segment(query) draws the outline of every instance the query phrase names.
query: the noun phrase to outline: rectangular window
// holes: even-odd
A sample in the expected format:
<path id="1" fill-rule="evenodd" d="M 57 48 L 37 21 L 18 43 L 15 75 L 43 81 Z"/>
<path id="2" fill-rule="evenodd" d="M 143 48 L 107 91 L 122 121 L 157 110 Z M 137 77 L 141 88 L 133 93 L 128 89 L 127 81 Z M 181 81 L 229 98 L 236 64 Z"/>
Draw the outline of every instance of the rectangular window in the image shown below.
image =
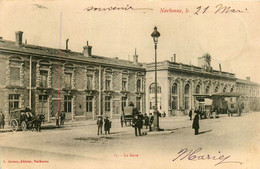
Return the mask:
<path id="1" fill-rule="evenodd" d="M 93 88 L 93 75 L 89 75 L 88 73 L 87 78 L 87 90 L 92 90 Z"/>
<path id="2" fill-rule="evenodd" d="M 43 113 L 47 115 L 48 111 L 48 95 L 39 95 L 39 108 L 38 106 L 40 113 Z"/>
<path id="3" fill-rule="evenodd" d="M 150 102 L 150 110 L 152 110 L 154 106 L 154 103 L 152 102 Z"/>
<path id="4" fill-rule="evenodd" d="M 72 111 L 72 96 L 65 96 L 64 99 L 64 112 L 67 113 L 71 113 Z"/>
<path id="5" fill-rule="evenodd" d="M 185 97 L 185 109 L 189 109 L 189 97 Z"/>
<path id="6" fill-rule="evenodd" d="M 48 71 L 40 71 L 40 87 L 47 88 L 48 86 L 47 87 L 48 75 Z"/>
<path id="7" fill-rule="evenodd" d="M 121 108 L 123 112 L 124 110 L 124 106 L 125 108 L 126 104 L 127 97 L 122 97 L 121 100 Z"/>
<path id="8" fill-rule="evenodd" d="M 86 99 L 86 112 L 92 112 L 93 108 L 93 97 L 91 96 L 87 96 Z"/>
<path id="9" fill-rule="evenodd" d="M 46 102 L 48 98 L 48 95 L 39 95 L 39 101 L 45 101 Z"/>
<path id="10" fill-rule="evenodd" d="M 178 109 L 178 97 L 174 96 L 172 98 L 172 109 Z"/>
<path id="11" fill-rule="evenodd" d="M 111 103 L 110 104 L 111 98 L 110 96 L 105 96 L 105 111 L 110 111 Z"/>
<path id="12" fill-rule="evenodd" d="M 70 89 L 71 89 L 72 85 L 72 73 L 65 73 L 65 88 Z"/>
<path id="13" fill-rule="evenodd" d="M 122 78 L 122 91 L 127 91 L 127 78 Z"/>
<path id="14" fill-rule="evenodd" d="M 140 112 L 141 108 L 141 97 L 137 97 L 136 100 L 136 107 Z"/>
<path id="15" fill-rule="evenodd" d="M 9 94 L 9 109 L 13 109 L 21 107 L 19 105 L 19 103 L 20 99 L 19 101 L 20 95 L 18 94 Z"/>
<path id="16" fill-rule="evenodd" d="M 10 69 L 10 84 L 16 86 L 20 86 L 20 68 L 12 67 Z"/>
<path id="17" fill-rule="evenodd" d="M 105 90 L 110 90 L 111 84 L 111 79 L 108 77 L 106 77 L 105 86 Z"/>
<path id="18" fill-rule="evenodd" d="M 141 79 L 138 79 L 137 82 L 137 92 L 141 92 Z"/>

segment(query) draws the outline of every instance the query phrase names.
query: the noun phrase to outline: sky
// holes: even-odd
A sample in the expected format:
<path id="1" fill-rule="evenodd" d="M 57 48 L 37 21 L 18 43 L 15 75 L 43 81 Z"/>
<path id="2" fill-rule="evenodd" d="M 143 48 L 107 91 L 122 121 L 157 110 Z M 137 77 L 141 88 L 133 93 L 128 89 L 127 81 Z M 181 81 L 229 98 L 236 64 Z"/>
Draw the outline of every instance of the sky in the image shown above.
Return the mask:
<path id="1" fill-rule="evenodd" d="M 15 31 L 23 31 L 23 39 L 27 39 L 27 43 L 37 45 L 55 48 L 65 48 L 65 41 L 69 38 L 69 49 L 73 51 L 82 52 L 87 40 L 92 47 L 92 51 L 93 55 L 112 57 L 116 57 L 127 60 L 131 60 L 136 47 L 140 62 L 154 62 L 154 45 L 151 34 L 155 25 L 161 34 L 158 44 L 158 61 L 170 60 L 174 53 L 177 57 L 177 61 L 186 64 L 198 65 L 197 58 L 206 53 L 210 54 L 212 58 L 212 65 L 214 69 L 218 70 L 221 63 L 222 71 L 234 72 L 238 78 L 245 79 L 246 76 L 250 76 L 252 81 L 260 83 L 260 67 L 258 66 L 260 59 L 259 53 L 260 49 L 260 24 L 259 20 L 260 16 L 260 3 L 255 2 L 195 1 L 174 1 L 166 0 L 162 1 L 142 0 L 77 0 L 73 1 L 65 0 L 49 0 L 45 1 L 41 0 L 27 0 L 23 1 L 9 0 L 0 0 L 0 36 L 8 40 L 15 40 Z M 142 10 L 137 10 L 93 11 L 88 11 L 83 9 L 93 6 L 97 8 L 120 7 L 127 7 L 127 5 L 136 8 L 146 8 Z M 235 9 L 243 11 L 243 13 L 216 13 L 219 4 Z M 161 9 L 181 9 L 184 13 L 162 13 Z M 201 10 L 198 10 L 201 5 Z M 207 9 L 203 14 L 206 7 Z"/>

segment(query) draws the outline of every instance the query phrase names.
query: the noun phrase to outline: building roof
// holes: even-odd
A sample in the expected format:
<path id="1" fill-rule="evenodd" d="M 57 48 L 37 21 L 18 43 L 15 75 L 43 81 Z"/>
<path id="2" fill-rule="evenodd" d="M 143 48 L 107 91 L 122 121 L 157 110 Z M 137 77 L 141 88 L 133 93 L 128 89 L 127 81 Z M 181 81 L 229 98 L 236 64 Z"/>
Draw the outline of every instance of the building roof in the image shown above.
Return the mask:
<path id="1" fill-rule="evenodd" d="M 16 47 L 15 42 L 1 39 L 0 42 L 0 52 L 13 52 L 21 55 L 24 54 L 24 55 L 29 54 L 33 56 L 50 57 L 52 58 L 50 59 L 58 59 L 59 57 L 59 51 L 61 60 L 71 60 L 81 62 L 89 62 L 99 64 L 101 64 L 105 66 L 113 66 L 129 68 L 136 69 L 143 69 L 142 71 L 145 71 L 145 67 L 144 69 L 141 63 L 135 64 L 133 62 L 125 60 L 118 59 L 117 57 L 113 58 L 106 57 L 102 56 L 93 55 L 89 57 L 84 57 L 83 53 L 70 51 L 71 50 L 61 49 L 61 50 L 53 48 L 39 46 L 27 44 L 22 44 L 22 46 L 17 46 Z"/>
<path id="2" fill-rule="evenodd" d="M 236 79 L 236 83 L 241 84 L 249 85 L 253 85 L 260 86 L 260 84 L 253 82 L 249 80 L 240 79 Z"/>
<path id="3" fill-rule="evenodd" d="M 157 64 L 157 70 L 171 70 L 183 72 L 194 73 L 199 74 L 203 74 L 207 76 L 214 76 L 228 78 L 232 79 L 236 79 L 235 74 L 227 72 L 214 70 L 206 71 L 204 68 L 192 65 L 185 64 L 181 63 L 173 62 L 166 60 L 167 61 L 159 62 Z M 147 71 L 154 71 L 154 63 L 150 63 L 148 64 L 147 65 Z"/>

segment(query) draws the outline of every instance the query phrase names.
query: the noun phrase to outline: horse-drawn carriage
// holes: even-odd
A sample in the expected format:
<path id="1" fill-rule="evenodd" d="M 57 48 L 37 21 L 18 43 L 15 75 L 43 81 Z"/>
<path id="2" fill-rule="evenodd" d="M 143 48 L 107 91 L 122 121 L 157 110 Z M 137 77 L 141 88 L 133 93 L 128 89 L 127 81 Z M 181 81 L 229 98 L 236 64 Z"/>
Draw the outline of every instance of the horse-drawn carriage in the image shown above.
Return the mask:
<path id="1" fill-rule="evenodd" d="M 31 130 L 35 129 L 38 131 L 40 131 L 41 127 L 41 123 L 44 121 L 45 117 L 43 114 L 39 114 L 35 116 L 36 115 L 32 115 L 31 111 L 27 109 L 15 109 L 10 111 L 10 125 L 12 129 L 12 131 L 22 130 L 25 131 L 31 129 Z"/>
<path id="2" fill-rule="evenodd" d="M 130 124 L 128 125 L 132 125 L 132 122 L 134 118 L 134 115 L 139 114 L 141 113 L 134 107 L 134 106 L 130 104 L 129 106 L 125 106 L 124 108 L 123 117 L 125 124 L 125 126 L 127 126 L 127 122 Z"/>

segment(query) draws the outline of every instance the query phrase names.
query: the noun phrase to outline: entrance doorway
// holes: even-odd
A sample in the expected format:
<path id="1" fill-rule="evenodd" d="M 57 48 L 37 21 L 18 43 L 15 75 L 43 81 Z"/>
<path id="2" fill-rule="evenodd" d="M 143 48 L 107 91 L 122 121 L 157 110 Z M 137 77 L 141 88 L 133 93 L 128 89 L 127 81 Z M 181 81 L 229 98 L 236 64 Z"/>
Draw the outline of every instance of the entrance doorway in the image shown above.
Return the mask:
<path id="1" fill-rule="evenodd" d="M 49 120 L 49 101 L 48 97 L 49 99 L 48 95 L 39 95 L 39 103 L 37 109 L 38 113 L 37 111 L 38 114 L 44 114 L 45 116 L 45 118 L 48 122 Z"/>
<path id="2" fill-rule="evenodd" d="M 60 114 L 61 112 L 61 103 L 62 99 L 60 98 L 58 99 L 52 99 L 52 100 L 53 109 L 51 110 L 53 110 L 51 115 L 53 116 L 51 117 L 56 117 L 57 112 L 58 110 Z"/>

